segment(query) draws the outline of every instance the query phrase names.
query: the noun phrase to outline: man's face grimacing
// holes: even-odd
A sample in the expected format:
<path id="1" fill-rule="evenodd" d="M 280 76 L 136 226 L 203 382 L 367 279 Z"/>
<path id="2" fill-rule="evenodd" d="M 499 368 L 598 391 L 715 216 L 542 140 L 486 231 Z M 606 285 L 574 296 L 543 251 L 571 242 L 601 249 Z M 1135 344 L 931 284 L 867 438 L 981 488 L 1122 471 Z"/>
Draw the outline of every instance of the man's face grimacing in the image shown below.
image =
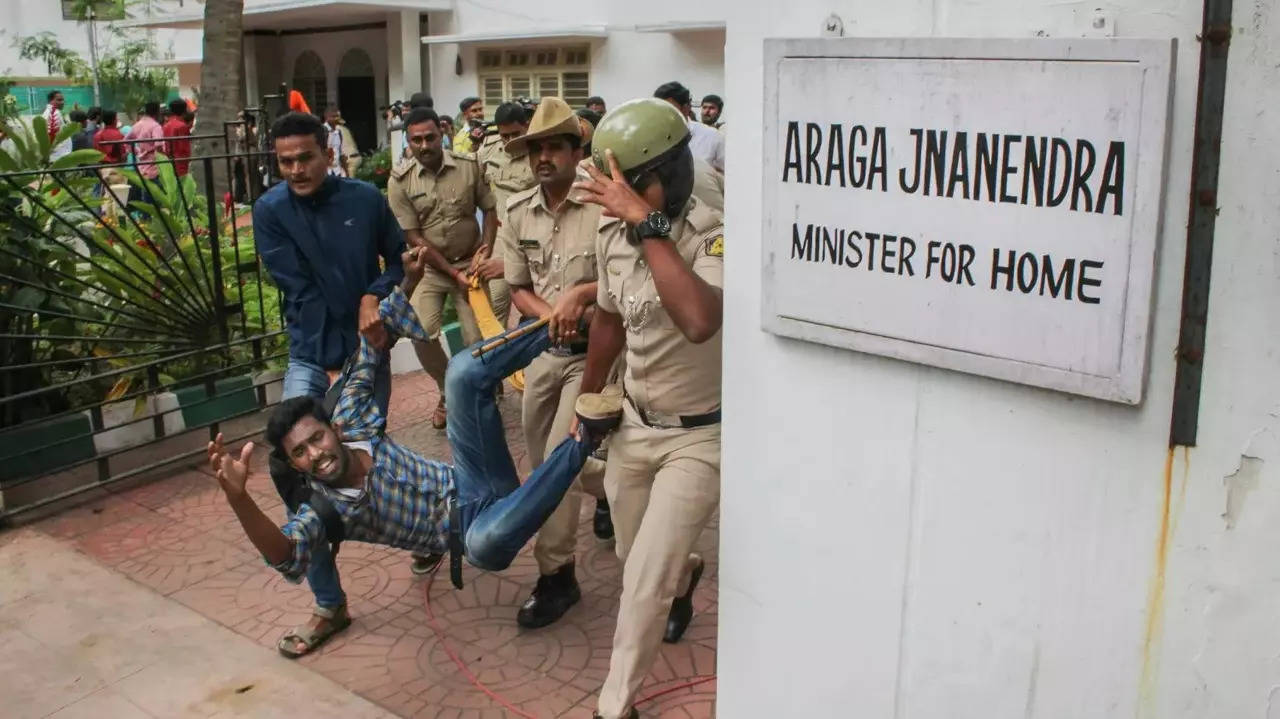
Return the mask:
<path id="1" fill-rule="evenodd" d="M 274 143 L 278 165 L 281 174 L 294 194 L 304 197 L 312 194 L 318 190 L 325 180 L 331 160 L 332 150 L 320 144 L 313 134 L 276 137 Z"/>
<path id="2" fill-rule="evenodd" d="M 722 109 L 713 103 L 705 102 L 701 106 L 702 123 L 706 124 L 713 124 L 718 122 Z"/>
<path id="3" fill-rule="evenodd" d="M 436 122 L 430 120 L 411 125 L 406 128 L 407 140 L 410 147 L 416 158 L 423 164 L 427 166 L 433 166 L 441 160 L 443 152 L 442 147 L 442 134 Z"/>
<path id="4" fill-rule="evenodd" d="M 348 468 L 349 458 L 334 429 L 329 425 L 320 421 L 313 416 L 307 415 L 298 420 L 283 438 L 282 445 L 292 467 L 298 471 L 306 473 L 327 484 L 333 484 L 343 477 Z"/>
<path id="5" fill-rule="evenodd" d="M 528 129 L 528 124 L 516 122 L 498 124 L 497 128 L 500 139 L 504 146 L 512 140 L 525 134 Z"/>
<path id="6" fill-rule="evenodd" d="M 541 184 L 548 185 L 571 183 L 575 178 L 578 163 L 583 159 L 582 147 L 575 147 L 567 136 L 558 135 L 531 141 L 527 143 L 530 166 Z"/>

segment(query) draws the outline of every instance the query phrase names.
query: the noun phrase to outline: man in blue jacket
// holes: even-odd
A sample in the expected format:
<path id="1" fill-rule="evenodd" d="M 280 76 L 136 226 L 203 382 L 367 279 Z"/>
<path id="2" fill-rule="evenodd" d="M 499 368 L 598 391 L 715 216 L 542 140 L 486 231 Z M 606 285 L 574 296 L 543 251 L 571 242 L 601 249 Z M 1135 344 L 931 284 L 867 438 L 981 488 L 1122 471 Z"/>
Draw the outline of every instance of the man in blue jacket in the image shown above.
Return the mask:
<path id="1" fill-rule="evenodd" d="M 390 340 L 379 315 L 378 305 L 402 279 L 404 242 L 401 230 L 383 195 L 373 185 L 327 174 L 332 159 L 325 128 L 318 117 L 304 113 L 288 113 L 276 121 L 270 129 L 280 173 L 285 181 L 267 191 L 254 205 L 253 224 L 257 250 L 283 296 L 290 351 L 282 395 L 284 399 L 301 396 L 323 398 L 364 336 L 375 349 L 384 353 Z M 292 630 L 281 640 L 295 657 L 311 650 L 348 623 L 345 598 L 331 552 L 327 546 L 314 553 L 306 575 L 317 602 L 310 624 Z M 306 491 L 304 486 L 287 466 L 272 467 L 272 477 L 292 515 L 303 499 L 292 490 Z M 385 417 L 390 393 L 390 374 L 385 352 L 374 378 L 374 399 Z"/>

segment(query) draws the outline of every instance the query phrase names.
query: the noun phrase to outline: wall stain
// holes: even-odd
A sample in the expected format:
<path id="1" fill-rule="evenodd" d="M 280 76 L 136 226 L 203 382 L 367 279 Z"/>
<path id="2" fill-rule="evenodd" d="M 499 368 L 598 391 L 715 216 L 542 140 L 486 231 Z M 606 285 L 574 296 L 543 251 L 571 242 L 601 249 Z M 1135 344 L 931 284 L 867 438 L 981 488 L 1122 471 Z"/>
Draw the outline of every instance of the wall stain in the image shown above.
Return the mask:
<path id="1" fill-rule="evenodd" d="M 1177 518 L 1173 516 L 1173 480 L 1175 456 L 1180 448 L 1183 453 L 1183 469 L 1179 494 L 1179 515 L 1183 502 L 1189 470 L 1189 447 L 1169 447 L 1164 470 L 1161 519 L 1156 545 L 1155 562 L 1149 585 L 1146 613 L 1146 622 L 1142 652 L 1142 669 L 1139 690 L 1139 701 L 1135 713 L 1137 717 L 1155 716 L 1154 698 L 1159 669 L 1159 653 L 1162 640 L 1167 563 L 1172 524 L 1176 526 Z"/>

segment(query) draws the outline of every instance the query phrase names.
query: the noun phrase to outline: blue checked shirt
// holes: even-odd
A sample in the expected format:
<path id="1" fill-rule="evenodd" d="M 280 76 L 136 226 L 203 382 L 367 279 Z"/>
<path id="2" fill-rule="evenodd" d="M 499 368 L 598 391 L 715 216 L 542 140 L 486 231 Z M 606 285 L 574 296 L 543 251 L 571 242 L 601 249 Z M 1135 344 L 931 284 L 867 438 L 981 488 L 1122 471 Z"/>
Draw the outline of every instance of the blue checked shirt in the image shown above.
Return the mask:
<path id="1" fill-rule="evenodd" d="M 381 355 L 362 337 L 331 420 L 342 442 L 371 442 L 373 463 L 359 496 L 353 499 L 320 482 L 311 480 L 311 486 L 325 494 L 342 517 L 347 539 L 382 544 L 404 549 L 441 554 L 447 551 L 447 497 L 454 484 L 453 466 L 425 458 L 385 436 L 385 419 L 374 398 L 374 374 Z M 322 518 L 305 502 L 281 529 L 293 544 L 293 557 L 274 567 L 289 581 L 297 584 L 306 574 L 312 547 L 326 540 Z M 401 288 L 396 286 L 380 305 L 380 312 L 393 340 L 398 336 L 427 339 Z"/>

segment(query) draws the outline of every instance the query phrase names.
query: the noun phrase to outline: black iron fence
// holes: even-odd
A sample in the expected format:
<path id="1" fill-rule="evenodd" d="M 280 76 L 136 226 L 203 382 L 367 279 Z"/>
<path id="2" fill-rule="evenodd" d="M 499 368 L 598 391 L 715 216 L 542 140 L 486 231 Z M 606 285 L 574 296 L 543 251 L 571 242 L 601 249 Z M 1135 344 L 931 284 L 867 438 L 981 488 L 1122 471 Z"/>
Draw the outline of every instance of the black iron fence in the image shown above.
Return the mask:
<path id="1" fill-rule="evenodd" d="M 0 173 L 0 520 L 72 495 L 202 454 L 205 442 L 220 430 L 239 439 L 261 430 L 265 409 L 277 399 L 287 354 L 279 294 L 259 262 L 252 236 L 250 205 L 262 193 L 272 162 L 251 128 L 266 128 L 268 118 L 259 110 L 249 110 L 258 123 L 230 122 L 222 133 L 182 139 L 212 140 L 213 151 L 189 158 L 183 167 L 159 153 L 149 165 L 145 149 L 123 163 L 80 166 L 67 162 Z M 50 148 L 34 133 L 9 137 L 7 168 Z"/>

